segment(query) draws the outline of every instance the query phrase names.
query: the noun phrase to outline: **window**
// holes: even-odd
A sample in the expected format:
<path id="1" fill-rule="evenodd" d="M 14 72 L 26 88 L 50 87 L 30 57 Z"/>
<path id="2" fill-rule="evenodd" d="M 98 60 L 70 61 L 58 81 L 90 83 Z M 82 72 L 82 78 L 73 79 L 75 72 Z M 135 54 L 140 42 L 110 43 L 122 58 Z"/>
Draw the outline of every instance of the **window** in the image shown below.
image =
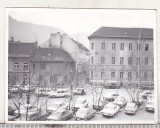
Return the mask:
<path id="1" fill-rule="evenodd" d="M 29 64 L 28 63 L 24 63 L 23 68 L 25 69 L 29 69 Z"/>
<path id="2" fill-rule="evenodd" d="M 123 65 L 124 63 L 124 57 L 120 57 L 120 65 Z"/>
<path id="3" fill-rule="evenodd" d="M 123 79 L 123 72 L 120 72 L 120 79 Z"/>
<path id="4" fill-rule="evenodd" d="M 146 72 L 144 72 L 144 79 L 147 80 L 148 78 L 148 73 Z"/>
<path id="5" fill-rule="evenodd" d="M 94 57 L 92 55 L 91 60 L 91 64 L 94 64 Z"/>
<path id="6" fill-rule="evenodd" d="M 146 56 L 145 61 L 145 65 L 148 65 L 148 58 Z"/>
<path id="7" fill-rule="evenodd" d="M 132 77 L 132 73 L 130 72 L 128 72 L 128 79 L 131 79 Z"/>
<path id="8" fill-rule="evenodd" d="M 115 79 L 115 72 L 111 72 L 111 79 Z"/>
<path id="9" fill-rule="evenodd" d="M 149 44 L 145 44 L 145 51 L 149 51 Z"/>
<path id="10" fill-rule="evenodd" d="M 101 64 L 105 64 L 105 57 L 101 57 Z"/>
<path id="11" fill-rule="evenodd" d="M 101 80 L 104 76 L 104 72 L 101 72 Z"/>
<path id="12" fill-rule="evenodd" d="M 93 51 L 94 47 L 94 43 L 91 43 L 91 48 Z"/>
<path id="13" fill-rule="evenodd" d="M 46 64 L 45 63 L 41 63 L 40 66 L 41 69 L 46 69 Z"/>
<path id="14" fill-rule="evenodd" d="M 93 78 L 93 71 L 91 71 L 91 78 Z"/>
<path id="15" fill-rule="evenodd" d="M 116 50 L 116 43 L 112 43 L 112 50 Z"/>
<path id="16" fill-rule="evenodd" d="M 19 63 L 18 62 L 14 62 L 14 69 L 19 69 Z"/>
<path id="17" fill-rule="evenodd" d="M 129 50 L 132 50 L 132 43 L 129 43 Z"/>
<path id="18" fill-rule="evenodd" d="M 112 57 L 112 64 L 115 64 L 115 57 Z"/>
<path id="19" fill-rule="evenodd" d="M 128 65 L 132 65 L 132 57 L 128 57 Z"/>
<path id="20" fill-rule="evenodd" d="M 121 43 L 120 46 L 120 50 L 124 50 L 124 43 Z"/>
<path id="21" fill-rule="evenodd" d="M 105 43 L 103 41 L 102 46 L 102 50 L 105 49 Z"/>
<path id="22" fill-rule="evenodd" d="M 28 78 L 27 74 L 24 74 L 23 77 L 23 85 L 27 85 Z"/>
<path id="23" fill-rule="evenodd" d="M 54 75 L 50 75 L 50 83 L 53 83 L 54 81 Z"/>
<path id="24" fill-rule="evenodd" d="M 137 51 L 140 51 L 141 47 L 141 44 L 137 44 Z"/>
<path id="25" fill-rule="evenodd" d="M 35 63 L 33 63 L 33 70 L 35 70 Z"/>
<path id="26" fill-rule="evenodd" d="M 140 65 L 140 58 L 137 58 L 136 64 L 139 65 Z"/>

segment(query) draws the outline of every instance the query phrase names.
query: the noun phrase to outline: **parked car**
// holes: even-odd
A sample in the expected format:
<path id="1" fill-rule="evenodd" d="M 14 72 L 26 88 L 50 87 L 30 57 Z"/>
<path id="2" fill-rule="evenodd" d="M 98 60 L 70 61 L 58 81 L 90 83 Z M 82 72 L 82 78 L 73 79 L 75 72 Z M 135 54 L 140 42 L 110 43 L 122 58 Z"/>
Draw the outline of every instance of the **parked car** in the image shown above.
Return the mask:
<path id="1" fill-rule="evenodd" d="M 75 111 L 79 109 L 80 108 L 85 108 L 89 105 L 88 104 L 87 100 L 83 98 L 80 98 L 78 99 L 73 103 L 72 110 Z"/>
<path id="2" fill-rule="evenodd" d="M 28 117 L 33 116 L 31 115 L 39 113 L 39 109 L 40 111 L 39 107 L 37 112 L 37 107 L 35 106 L 30 105 L 32 104 L 25 104 L 23 107 L 21 104 L 20 109 L 20 111 L 16 110 L 14 113 L 14 114 L 18 114 L 25 115 L 27 114 L 27 107 L 28 109 Z"/>
<path id="3" fill-rule="evenodd" d="M 100 110 L 102 110 L 104 107 L 108 102 L 107 100 L 103 99 L 101 99 L 98 104 L 98 100 L 95 100 L 93 105 L 93 109 Z"/>
<path id="4" fill-rule="evenodd" d="M 72 92 L 74 93 L 72 94 L 77 95 L 85 95 L 86 93 L 84 89 L 85 88 L 78 88 Z"/>
<path id="5" fill-rule="evenodd" d="M 18 109 L 15 109 L 10 106 L 8 106 L 8 115 L 14 115 L 14 112 Z"/>
<path id="6" fill-rule="evenodd" d="M 106 104 L 100 113 L 104 116 L 107 116 L 112 117 L 117 114 L 120 108 L 119 106 L 112 103 L 107 103 L 109 104 Z"/>
<path id="7" fill-rule="evenodd" d="M 52 91 L 50 94 L 50 97 L 57 98 L 62 97 L 66 97 L 71 95 L 70 91 L 67 89 L 60 89 L 55 92 Z"/>
<path id="8" fill-rule="evenodd" d="M 90 108 L 82 108 L 78 109 L 78 111 L 76 112 L 76 116 L 75 119 L 78 120 L 88 120 L 94 117 L 96 111 Z"/>
<path id="9" fill-rule="evenodd" d="M 123 97 L 119 97 L 121 96 L 117 97 L 114 101 L 113 104 L 117 105 L 121 108 L 125 106 L 127 104 L 127 100 Z"/>
<path id="10" fill-rule="evenodd" d="M 52 88 L 38 88 L 40 89 L 36 90 L 36 96 L 46 96 L 50 95 L 51 89 Z"/>
<path id="11" fill-rule="evenodd" d="M 108 88 L 114 89 L 118 88 L 119 90 L 120 86 L 120 85 L 116 83 L 108 83 L 103 85 L 105 86 L 103 87 Z"/>
<path id="12" fill-rule="evenodd" d="M 51 114 L 51 115 L 46 118 L 46 120 L 51 121 L 65 121 L 71 118 L 72 118 L 73 114 L 73 111 L 63 110 L 65 109 L 60 109 L 52 113 Z"/>
<path id="13" fill-rule="evenodd" d="M 20 117 L 20 115 L 18 114 L 14 114 L 16 115 L 8 115 L 8 121 L 16 121 L 14 120 Z"/>
<path id="14" fill-rule="evenodd" d="M 148 100 L 145 107 L 146 111 L 154 112 L 155 111 L 154 100 Z"/>
<path id="15" fill-rule="evenodd" d="M 23 87 L 21 87 L 22 92 L 26 92 L 30 91 L 31 92 L 35 91 L 35 88 L 37 88 L 33 85 L 27 85 Z"/>
<path id="16" fill-rule="evenodd" d="M 52 113 L 48 112 L 44 114 L 41 114 L 41 113 L 31 116 L 29 119 L 29 121 L 45 121 L 51 114 Z"/>
<path id="17" fill-rule="evenodd" d="M 64 104 L 66 103 L 58 102 L 54 102 L 56 103 L 52 103 L 51 106 L 50 105 L 47 109 L 48 113 L 49 111 L 50 113 L 55 111 L 59 109 L 67 109 L 67 105 Z"/>
<path id="18" fill-rule="evenodd" d="M 125 108 L 125 113 L 130 114 L 135 114 L 138 108 L 136 104 L 137 103 L 132 102 L 128 102 Z"/>
<path id="19" fill-rule="evenodd" d="M 139 94 L 141 95 L 143 99 L 147 99 L 148 95 L 151 95 L 153 93 L 149 90 L 145 90 Z"/>
<path id="20" fill-rule="evenodd" d="M 12 93 L 17 93 L 19 90 L 19 88 L 15 86 L 8 88 L 8 91 Z"/>
<path id="21" fill-rule="evenodd" d="M 118 95 L 119 97 L 119 94 L 115 93 L 108 93 L 102 97 L 104 98 L 102 99 L 109 101 L 109 102 L 113 102 Z"/>

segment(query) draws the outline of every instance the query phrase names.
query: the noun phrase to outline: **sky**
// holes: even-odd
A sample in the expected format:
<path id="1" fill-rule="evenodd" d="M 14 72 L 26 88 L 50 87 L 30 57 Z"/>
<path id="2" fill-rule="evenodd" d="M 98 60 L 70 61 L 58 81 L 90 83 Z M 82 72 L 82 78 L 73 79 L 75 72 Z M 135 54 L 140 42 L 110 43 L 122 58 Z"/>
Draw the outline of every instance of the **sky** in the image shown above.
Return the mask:
<path id="1" fill-rule="evenodd" d="M 156 15 L 155 11 L 151 10 L 125 10 L 119 9 L 121 10 L 115 9 L 58 9 L 38 8 L 11 8 L 7 10 L 9 15 L 15 19 L 26 22 L 34 23 L 34 24 L 50 26 L 60 28 L 70 36 L 78 34 L 83 34 L 89 36 L 99 28 L 102 26 L 113 27 L 138 27 L 151 28 L 155 28 L 156 22 Z M 88 43 L 86 46 L 88 47 Z"/>

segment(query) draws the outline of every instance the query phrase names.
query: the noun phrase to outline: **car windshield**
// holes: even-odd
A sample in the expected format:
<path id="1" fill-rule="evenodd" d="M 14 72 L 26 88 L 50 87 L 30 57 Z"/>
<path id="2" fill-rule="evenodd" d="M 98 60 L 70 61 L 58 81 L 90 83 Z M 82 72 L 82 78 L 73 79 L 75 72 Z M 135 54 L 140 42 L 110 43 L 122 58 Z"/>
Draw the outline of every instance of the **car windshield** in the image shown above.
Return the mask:
<path id="1" fill-rule="evenodd" d="M 79 109 L 76 114 L 79 115 L 84 115 L 84 117 L 87 113 L 87 110 L 85 109 Z"/>
<path id="2" fill-rule="evenodd" d="M 127 109 L 131 109 L 134 108 L 135 104 L 133 103 L 128 103 L 126 107 Z"/>
<path id="3" fill-rule="evenodd" d="M 114 105 L 106 105 L 105 107 L 106 109 L 110 109 L 110 110 L 114 109 Z"/>

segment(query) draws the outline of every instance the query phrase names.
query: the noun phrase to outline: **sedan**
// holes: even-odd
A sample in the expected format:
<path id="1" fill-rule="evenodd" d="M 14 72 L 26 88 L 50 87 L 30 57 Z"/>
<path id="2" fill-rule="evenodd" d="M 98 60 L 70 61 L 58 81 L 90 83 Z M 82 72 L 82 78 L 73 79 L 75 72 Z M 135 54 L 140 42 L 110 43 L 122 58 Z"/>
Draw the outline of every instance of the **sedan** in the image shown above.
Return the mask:
<path id="1" fill-rule="evenodd" d="M 78 88 L 72 92 L 74 93 L 72 94 L 77 95 L 84 95 L 85 93 L 85 92 L 84 88 Z"/>
<path id="2" fill-rule="evenodd" d="M 94 117 L 96 111 L 90 108 L 80 108 L 76 113 L 76 118 L 74 119 L 79 120 L 88 120 Z"/>
<path id="3" fill-rule="evenodd" d="M 126 99 L 123 97 L 117 97 L 113 103 L 113 104 L 117 105 L 122 108 L 122 107 L 126 105 L 127 103 Z"/>
<path id="4" fill-rule="evenodd" d="M 131 102 L 127 103 L 127 104 L 125 108 L 125 113 L 130 114 L 135 114 L 138 108 L 136 104 L 137 103 Z"/>
<path id="5" fill-rule="evenodd" d="M 95 100 L 93 105 L 93 109 L 98 110 L 102 110 L 104 107 L 108 102 L 107 100 L 103 99 L 99 101 L 97 100 Z"/>
<path id="6" fill-rule="evenodd" d="M 75 111 L 79 109 L 80 108 L 85 108 L 89 105 L 88 104 L 87 100 L 83 98 L 80 98 L 76 100 L 73 105 L 72 110 Z"/>
<path id="7" fill-rule="evenodd" d="M 146 111 L 154 112 L 155 111 L 154 100 L 148 100 L 146 104 L 146 108 L 145 106 Z"/>
<path id="8" fill-rule="evenodd" d="M 71 118 L 72 118 L 73 114 L 73 112 L 71 111 L 66 110 L 62 109 L 60 109 L 54 112 L 49 116 L 48 116 L 46 120 L 51 121 L 65 121 Z"/>
<path id="9" fill-rule="evenodd" d="M 105 105 L 103 109 L 100 113 L 102 113 L 103 116 L 107 116 L 112 117 L 117 114 L 120 108 L 118 105 L 114 105 L 113 103 L 109 103 Z"/>
<path id="10" fill-rule="evenodd" d="M 66 109 L 67 107 L 64 103 L 58 102 L 51 104 L 47 109 L 48 112 L 52 112 L 62 108 Z"/>
<path id="11" fill-rule="evenodd" d="M 141 95 L 143 99 L 147 99 L 148 96 L 152 94 L 153 93 L 149 90 L 144 90 L 141 94 L 140 92 L 140 97 Z"/>
<path id="12" fill-rule="evenodd" d="M 109 101 L 109 102 L 113 102 L 118 95 L 119 97 L 119 94 L 113 93 L 108 93 L 102 97 L 104 98 L 102 99 Z"/>

